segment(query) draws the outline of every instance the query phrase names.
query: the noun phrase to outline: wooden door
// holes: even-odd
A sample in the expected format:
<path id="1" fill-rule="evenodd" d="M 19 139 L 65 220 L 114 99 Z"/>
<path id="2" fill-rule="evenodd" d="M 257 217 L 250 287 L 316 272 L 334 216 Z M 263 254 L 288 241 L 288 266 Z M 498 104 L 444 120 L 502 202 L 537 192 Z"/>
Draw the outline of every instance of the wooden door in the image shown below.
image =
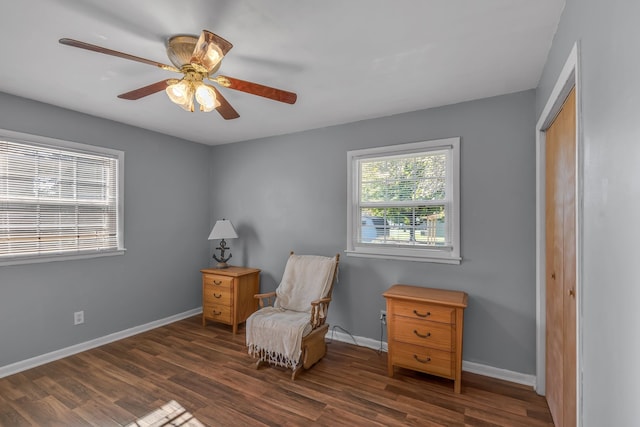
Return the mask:
<path id="1" fill-rule="evenodd" d="M 575 87 L 568 96 L 560 112 L 546 133 L 546 304 L 546 397 L 555 425 L 559 427 L 572 427 L 576 425 L 576 270 L 576 200 L 576 131 Z"/>

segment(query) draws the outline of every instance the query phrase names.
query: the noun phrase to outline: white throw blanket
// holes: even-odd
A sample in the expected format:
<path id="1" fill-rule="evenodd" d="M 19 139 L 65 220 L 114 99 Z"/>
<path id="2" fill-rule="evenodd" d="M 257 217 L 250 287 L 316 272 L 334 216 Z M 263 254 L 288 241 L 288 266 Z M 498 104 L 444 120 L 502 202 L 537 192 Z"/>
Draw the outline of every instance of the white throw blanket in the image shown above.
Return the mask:
<path id="1" fill-rule="evenodd" d="M 246 340 L 249 354 L 256 358 L 260 358 L 276 365 L 295 369 L 300 362 L 302 338 L 311 331 L 310 318 L 311 302 L 326 296 L 331 286 L 335 267 L 336 259 L 328 257 L 291 255 L 286 265 L 282 280 L 276 291 L 277 297 L 274 307 L 264 307 L 253 314 L 247 319 L 246 328 Z"/>

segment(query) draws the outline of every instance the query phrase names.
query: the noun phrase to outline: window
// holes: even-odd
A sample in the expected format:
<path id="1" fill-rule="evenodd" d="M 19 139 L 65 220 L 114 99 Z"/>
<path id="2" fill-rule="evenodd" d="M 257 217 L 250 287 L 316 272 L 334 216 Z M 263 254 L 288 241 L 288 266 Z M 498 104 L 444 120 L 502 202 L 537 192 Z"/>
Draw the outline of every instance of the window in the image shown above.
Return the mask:
<path id="1" fill-rule="evenodd" d="M 5 131 L 0 133 L 0 265 L 48 261 L 52 260 L 120 254 L 124 251 L 123 242 L 122 168 L 124 152 Z"/>
<path id="2" fill-rule="evenodd" d="M 348 230 L 347 255 L 356 256 L 450 263 L 460 264 L 459 230 L 459 137 L 429 141 L 352 151 L 348 152 Z"/>

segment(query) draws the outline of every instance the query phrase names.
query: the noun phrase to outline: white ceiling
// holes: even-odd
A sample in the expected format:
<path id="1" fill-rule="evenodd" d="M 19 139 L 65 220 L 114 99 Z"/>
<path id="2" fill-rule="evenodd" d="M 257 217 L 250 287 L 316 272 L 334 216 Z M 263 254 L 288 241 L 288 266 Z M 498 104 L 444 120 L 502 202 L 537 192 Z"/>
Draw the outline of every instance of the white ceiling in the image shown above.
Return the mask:
<path id="1" fill-rule="evenodd" d="M 565 0 L 122 0 L 24 0 L 4 2 L 0 19 L 0 91 L 210 145 L 234 142 L 357 121 L 530 89 L 537 86 Z M 156 67 L 58 44 L 59 38 L 68 37 L 168 64 L 165 49 L 165 39 L 176 34 L 198 34 L 205 28 L 229 40 L 234 46 L 224 60 L 218 73 L 298 93 L 296 105 L 284 104 L 229 89 L 219 89 L 241 117 L 225 122 L 218 113 L 188 113 L 171 103 L 162 91 L 136 101 L 119 100 L 116 95 L 177 75 Z"/>

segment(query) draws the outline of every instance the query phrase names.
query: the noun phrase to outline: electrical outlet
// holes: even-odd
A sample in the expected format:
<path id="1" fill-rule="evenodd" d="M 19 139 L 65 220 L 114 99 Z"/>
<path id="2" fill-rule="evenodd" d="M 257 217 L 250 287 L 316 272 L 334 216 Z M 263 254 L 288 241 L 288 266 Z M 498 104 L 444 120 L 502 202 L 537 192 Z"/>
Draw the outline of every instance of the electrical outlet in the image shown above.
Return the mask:
<path id="1" fill-rule="evenodd" d="M 386 324 L 387 322 L 387 315 L 386 310 L 380 310 L 380 314 L 379 318 L 382 324 Z"/>
<path id="2" fill-rule="evenodd" d="M 79 312 L 74 312 L 74 325 L 79 325 L 84 323 L 84 311 L 77 311 Z"/>

